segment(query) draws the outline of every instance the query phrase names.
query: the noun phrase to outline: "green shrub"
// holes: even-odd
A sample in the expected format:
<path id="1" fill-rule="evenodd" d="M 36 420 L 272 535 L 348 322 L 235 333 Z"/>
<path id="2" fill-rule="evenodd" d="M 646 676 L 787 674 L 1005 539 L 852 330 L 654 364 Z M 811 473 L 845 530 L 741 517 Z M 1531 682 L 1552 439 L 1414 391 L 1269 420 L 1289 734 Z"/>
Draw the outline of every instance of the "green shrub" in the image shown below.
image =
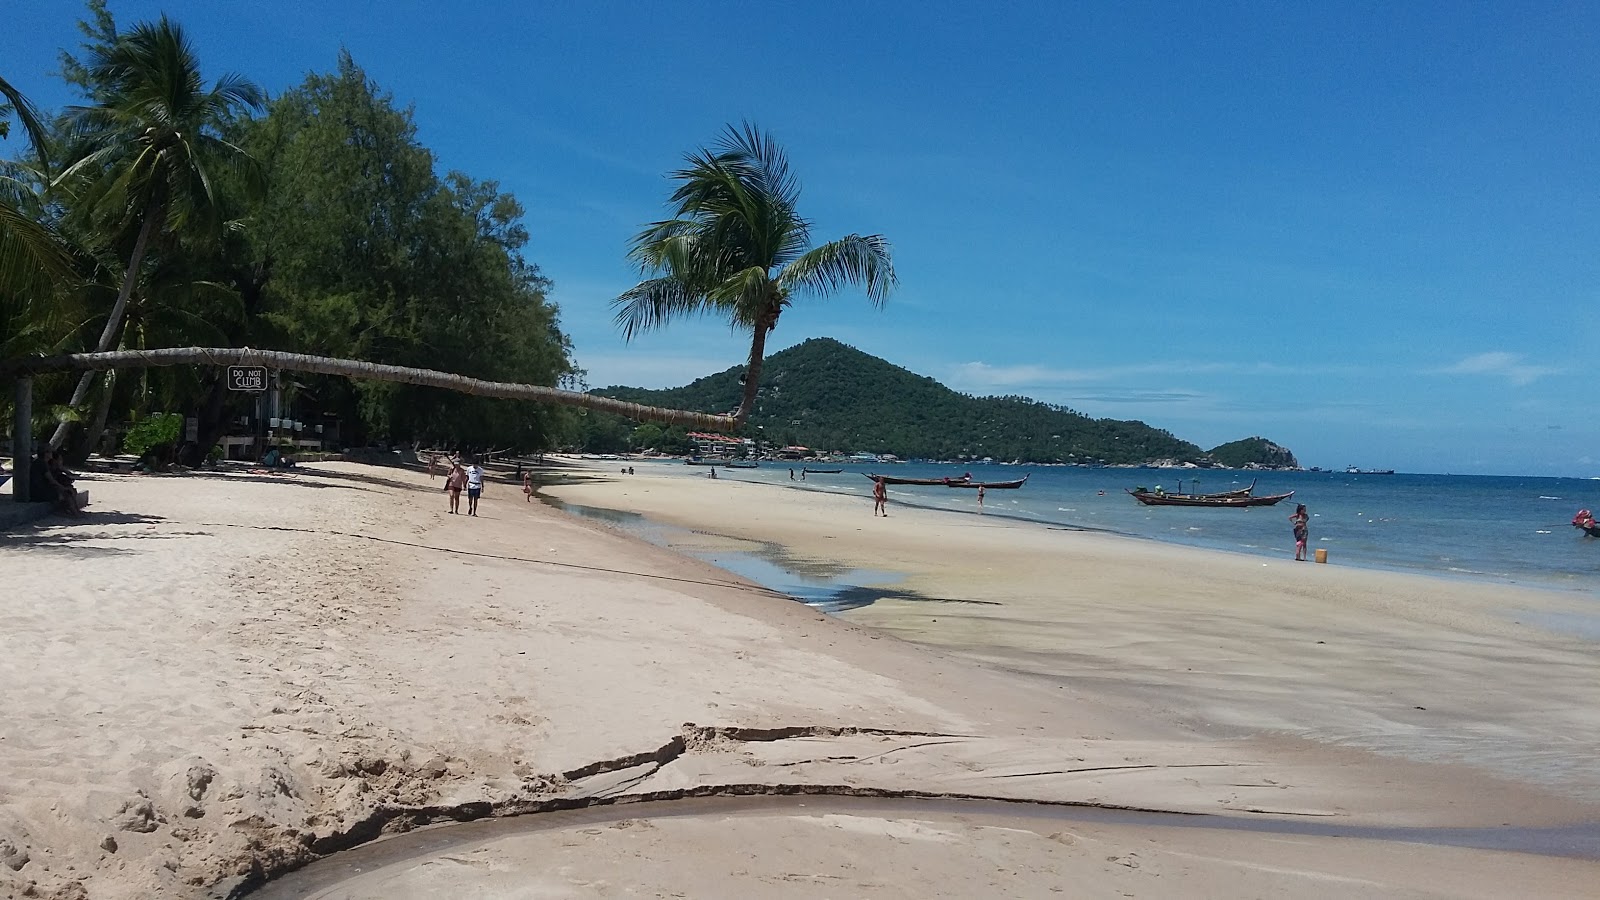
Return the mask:
<path id="1" fill-rule="evenodd" d="M 142 457 L 153 449 L 165 447 L 169 448 L 177 444 L 184 430 L 184 416 L 176 413 L 153 413 L 137 421 L 130 429 L 124 439 L 123 448 L 125 452 Z"/>

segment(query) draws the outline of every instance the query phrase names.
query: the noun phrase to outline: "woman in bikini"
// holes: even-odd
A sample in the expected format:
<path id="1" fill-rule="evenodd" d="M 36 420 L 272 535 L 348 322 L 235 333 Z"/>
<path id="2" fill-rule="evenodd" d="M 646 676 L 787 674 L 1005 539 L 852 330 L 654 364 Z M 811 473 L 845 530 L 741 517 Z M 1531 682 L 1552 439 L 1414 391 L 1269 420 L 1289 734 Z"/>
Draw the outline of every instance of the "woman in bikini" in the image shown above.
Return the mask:
<path id="1" fill-rule="evenodd" d="M 1289 517 L 1293 527 L 1293 532 L 1296 545 L 1296 561 L 1305 561 L 1307 557 L 1307 549 L 1309 516 L 1305 504 L 1299 504 L 1294 514 Z"/>

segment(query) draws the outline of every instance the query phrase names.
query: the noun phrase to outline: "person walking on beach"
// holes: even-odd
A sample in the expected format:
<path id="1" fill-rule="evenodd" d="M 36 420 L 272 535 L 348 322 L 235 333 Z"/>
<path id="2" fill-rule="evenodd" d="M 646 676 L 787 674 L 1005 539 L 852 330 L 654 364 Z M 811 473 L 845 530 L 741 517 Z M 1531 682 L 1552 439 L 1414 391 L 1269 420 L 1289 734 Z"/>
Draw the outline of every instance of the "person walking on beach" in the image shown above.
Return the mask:
<path id="1" fill-rule="evenodd" d="M 468 516 L 477 516 L 478 502 L 483 490 L 484 480 L 484 469 L 474 461 L 466 470 L 466 484 L 468 499 Z"/>
<path id="2" fill-rule="evenodd" d="M 797 479 L 795 479 L 795 470 L 791 467 L 788 471 L 789 476 L 789 480 L 793 481 Z"/>
<path id="3" fill-rule="evenodd" d="M 1293 527 L 1293 532 L 1296 545 L 1296 561 L 1305 561 L 1307 557 L 1307 549 L 1309 517 L 1305 504 L 1299 504 L 1294 514 L 1289 517 Z"/>
<path id="4" fill-rule="evenodd" d="M 874 480 L 873 496 L 874 502 L 874 517 L 880 515 L 887 517 L 886 505 L 887 499 L 886 482 L 882 477 Z"/>
<path id="5" fill-rule="evenodd" d="M 522 487 L 526 501 L 531 503 L 533 492 L 533 488 L 531 480 L 531 472 L 527 472 L 522 474 Z"/>
<path id="6" fill-rule="evenodd" d="M 981 485 L 977 488 L 977 501 L 979 514 L 982 514 L 985 494 L 985 487 Z"/>
<path id="7" fill-rule="evenodd" d="M 466 483 L 467 475 L 458 462 L 453 461 L 445 479 L 445 490 L 449 496 L 449 514 L 459 514 L 460 494 Z"/>

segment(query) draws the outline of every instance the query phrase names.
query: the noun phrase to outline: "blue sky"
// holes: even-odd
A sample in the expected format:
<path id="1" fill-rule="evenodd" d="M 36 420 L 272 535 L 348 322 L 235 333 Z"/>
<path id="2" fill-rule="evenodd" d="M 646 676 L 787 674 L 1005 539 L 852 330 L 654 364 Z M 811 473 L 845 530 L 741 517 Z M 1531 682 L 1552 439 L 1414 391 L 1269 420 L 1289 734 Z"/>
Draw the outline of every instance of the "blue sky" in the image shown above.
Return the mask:
<path id="1" fill-rule="evenodd" d="M 664 212 L 668 171 L 728 123 L 750 118 L 787 146 L 817 238 L 875 231 L 891 239 L 902 286 L 880 312 L 852 293 L 796 306 L 774 332 L 770 349 L 829 335 L 971 394 L 1020 393 L 1100 416 L 1141 419 L 1206 447 L 1257 433 L 1291 447 L 1304 464 L 1465 473 L 1600 475 L 1594 364 L 1600 341 L 1600 4 L 1325 3 L 365 3 L 123 2 L 111 6 L 123 25 L 167 11 L 186 26 L 210 75 L 237 70 L 275 94 L 332 65 L 341 46 L 402 104 L 413 104 L 421 138 L 447 167 L 499 181 L 528 207 L 529 254 L 555 282 L 554 298 L 591 384 L 676 385 L 742 361 L 747 340 L 714 323 L 685 323 L 624 345 L 607 302 L 637 279 L 624 257 L 628 237 Z M 9 0 L 0 32 L 0 73 L 46 107 L 69 100 L 54 73 L 58 49 L 75 43 L 79 4 L 62 0 Z"/>

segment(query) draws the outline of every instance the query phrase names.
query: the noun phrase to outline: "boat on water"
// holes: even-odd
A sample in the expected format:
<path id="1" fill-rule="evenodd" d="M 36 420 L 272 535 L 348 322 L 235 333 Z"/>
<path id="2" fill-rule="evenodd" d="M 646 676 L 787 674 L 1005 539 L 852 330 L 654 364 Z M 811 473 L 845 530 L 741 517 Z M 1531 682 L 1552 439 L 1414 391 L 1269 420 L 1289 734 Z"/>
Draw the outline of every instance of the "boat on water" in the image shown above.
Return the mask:
<path id="1" fill-rule="evenodd" d="M 748 469 L 759 468 L 759 463 L 754 460 L 730 460 L 722 464 L 727 468 Z"/>
<path id="2" fill-rule="evenodd" d="M 1590 537 L 1600 538 L 1600 526 L 1592 512 L 1586 509 L 1580 509 L 1572 520 L 1571 524 Z"/>
<path id="3" fill-rule="evenodd" d="M 1396 470 L 1390 469 L 1361 469 L 1355 466 L 1348 466 L 1345 471 L 1345 474 L 1356 475 L 1394 475 Z"/>
<path id="4" fill-rule="evenodd" d="M 815 469 L 807 467 L 802 469 L 802 472 L 806 474 L 838 474 L 842 473 L 843 469 Z"/>
<path id="5" fill-rule="evenodd" d="M 1023 478 L 1009 481 L 987 482 L 965 481 L 957 482 L 953 480 L 946 485 L 952 488 L 983 488 L 991 490 L 1018 489 L 1027 481 L 1029 476 L 1025 475 Z"/>
<path id="6" fill-rule="evenodd" d="M 970 472 L 958 477 L 932 478 L 910 478 L 864 473 L 864 477 L 874 481 L 882 480 L 885 484 L 898 485 L 944 486 L 959 486 L 971 481 Z"/>
<path id="7" fill-rule="evenodd" d="M 1278 495 L 1256 496 L 1249 495 L 1215 496 L 1184 494 L 1177 494 L 1141 489 L 1125 491 L 1141 504 L 1155 506 L 1162 505 L 1173 506 L 1224 507 L 1230 508 L 1274 505 L 1293 495 L 1294 491 Z"/>

